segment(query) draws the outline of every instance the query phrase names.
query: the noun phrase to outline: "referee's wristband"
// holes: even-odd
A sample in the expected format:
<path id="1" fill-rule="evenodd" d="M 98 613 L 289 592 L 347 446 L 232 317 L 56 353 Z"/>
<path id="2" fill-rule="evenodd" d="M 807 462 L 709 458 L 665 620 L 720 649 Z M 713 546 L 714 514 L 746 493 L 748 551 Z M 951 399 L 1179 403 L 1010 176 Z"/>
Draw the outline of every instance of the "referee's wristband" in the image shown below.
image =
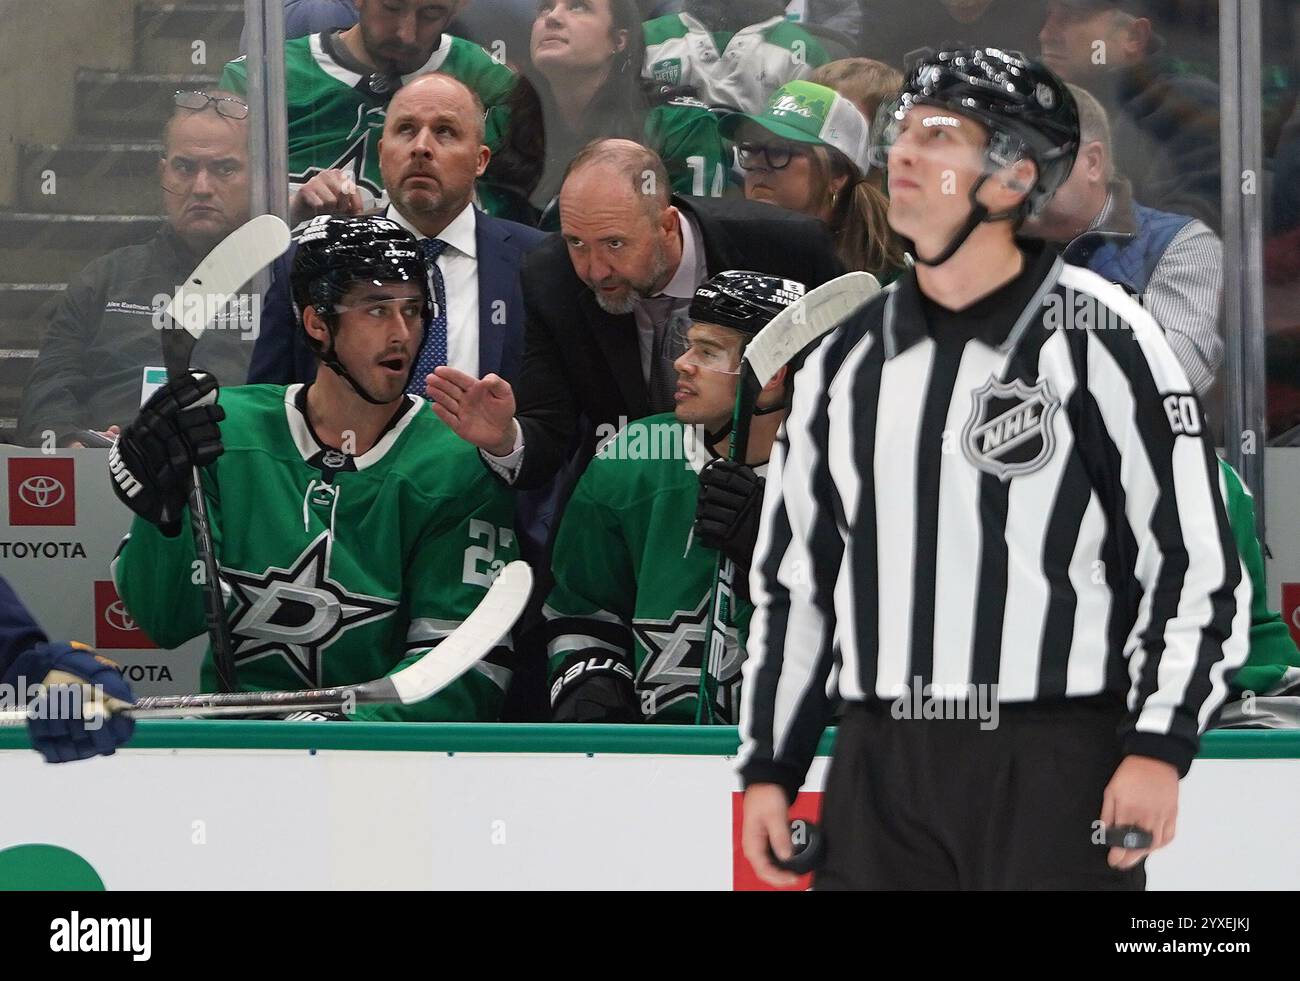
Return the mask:
<path id="1" fill-rule="evenodd" d="M 740 772 L 744 788 L 748 789 L 751 785 L 763 783 L 779 785 L 785 793 L 789 803 L 793 804 L 805 777 L 805 772 L 798 771 L 796 767 L 773 760 L 757 760 L 746 764 Z"/>
<path id="2" fill-rule="evenodd" d="M 1149 757 L 1166 762 L 1175 767 L 1180 778 L 1185 777 L 1189 770 L 1198 748 L 1177 737 L 1143 732 L 1131 732 L 1121 741 L 1124 755 L 1135 755 Z"/>

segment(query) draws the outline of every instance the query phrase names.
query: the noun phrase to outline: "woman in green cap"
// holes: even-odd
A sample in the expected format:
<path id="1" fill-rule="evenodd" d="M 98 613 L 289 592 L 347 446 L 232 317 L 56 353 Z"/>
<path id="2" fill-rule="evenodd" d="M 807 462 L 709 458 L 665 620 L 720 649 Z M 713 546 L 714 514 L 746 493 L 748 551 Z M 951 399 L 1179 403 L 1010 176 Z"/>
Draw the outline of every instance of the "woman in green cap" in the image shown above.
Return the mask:
<path id="1" fill-rule="evenodd" d="M 868 172 L 869 124 L 855 104 L 825 85 L 800 79 L 778 88 L 760 114 L 737 113 L 727 116 L 721 123 L 722 135 L 736 142 L 736 160 L 744 176 L 744 196 L 816 217 L 827 224 L 846 269 L 868 271 L 884 282 L 894 279 L 904 266 L 903 246 L 887 222 L 888 201 Z"/>

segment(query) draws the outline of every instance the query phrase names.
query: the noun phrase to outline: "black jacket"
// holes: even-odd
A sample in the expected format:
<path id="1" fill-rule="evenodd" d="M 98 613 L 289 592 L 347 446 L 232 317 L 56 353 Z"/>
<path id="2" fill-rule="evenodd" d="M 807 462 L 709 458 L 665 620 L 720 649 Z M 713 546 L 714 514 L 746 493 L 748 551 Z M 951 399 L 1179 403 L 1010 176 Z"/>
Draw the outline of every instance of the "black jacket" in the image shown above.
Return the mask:
<path id="1" fill-rule="evenodd" d="M 597 426 L 622 424 L 651 414 L 642 370 L 634 315 L 615 316 L 602 311 L 590 289 L 575 274 L 563 239 L 555 235 L 527 257 L 522 274 L 526 322 L 524 364 L 516 391 L 517 413 L 525 444 L 523 464 L 514 486 L 526 490 L 544 485 L 562 467 L 571 450 L 576 448 L 580 470 L 595 451 Z M 742 201 L 673 197 L 673 204 L 695 221 L 700 231 L 709 275 L 732 269 L 747 269 L 801 281 L 809 290 L 845 272 L 823 225 L 816 220 L 766 204 Z M 587 424 L 573 446 L 581 416 Z"/>
<path id="2" fill-rule="evenodd" d="M 124 427 L 134 418 L 140 405 L 144 367 L 163 365 L 158 319 L 177 286 L 191 273 L 199 260 L 166 225 L 145 244 L 119 248 L 93 261 L 71 282 L 55 306 L 34 367 L 24 391 L 19 418 L 19 441 L 30 445 L 40 441 L 43 431 L 53 431 L 60 439 L 77 429 L 103 430 L 114 423 Z M 257 314 L 289 309 L 287 269 L 283 257 L 272 266 L 272 284 L 265 297 L 257 297 L 258 311 L 250 297 L 246 315 L 212 324 L 195 346 L 190 364 L 213 373 L 223 386 L 244 384 L 259 326 Z"/>

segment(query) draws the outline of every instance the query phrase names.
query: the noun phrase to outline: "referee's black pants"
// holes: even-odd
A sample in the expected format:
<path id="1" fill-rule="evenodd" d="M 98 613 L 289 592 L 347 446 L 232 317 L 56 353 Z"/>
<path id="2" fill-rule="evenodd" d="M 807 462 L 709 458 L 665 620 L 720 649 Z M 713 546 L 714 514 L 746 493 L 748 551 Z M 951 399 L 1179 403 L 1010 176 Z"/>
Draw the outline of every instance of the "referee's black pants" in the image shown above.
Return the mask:
<path id="1" fill-rule="evenodd" d="M 814 889 L 1038 890 L 1043 889 L 1144 890 L 1144 863 L 1125 873 L 1107 866 L 1108 848 L 1092 843 L 1105 788 L 1121 759 L 1117 729 L 1125 707 L 1110 699 L 1088 699 L 1019 706 L 999 706 L 998 726 L 984 731 L 975 719 L 895 719 L 887 702 L 855 703 L 847 709 L 839 727 L 821 812 L 827 847 L 826 863 L 814 880 Z"/>

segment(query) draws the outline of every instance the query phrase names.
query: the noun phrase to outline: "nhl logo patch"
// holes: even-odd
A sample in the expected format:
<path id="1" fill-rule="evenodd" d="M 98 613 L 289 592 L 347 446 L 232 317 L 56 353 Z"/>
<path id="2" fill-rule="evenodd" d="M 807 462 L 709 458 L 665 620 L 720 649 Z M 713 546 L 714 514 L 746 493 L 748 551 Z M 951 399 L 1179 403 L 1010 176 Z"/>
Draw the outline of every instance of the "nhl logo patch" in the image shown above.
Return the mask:
<path id="1" fill-rule="evenodd" d="M 1051 457 L 1055 447 L 1052 425 L 1053 417 L 1060 404 L 1046 379 L 1033 387 L 1018 379 L 1008 384 L 991 377 L 986 384 L 972 393 L 972 414 L 963 428 L 962 449 L 968 461 L 978 469 L 1003 481 L 1041 469 Z"/>

